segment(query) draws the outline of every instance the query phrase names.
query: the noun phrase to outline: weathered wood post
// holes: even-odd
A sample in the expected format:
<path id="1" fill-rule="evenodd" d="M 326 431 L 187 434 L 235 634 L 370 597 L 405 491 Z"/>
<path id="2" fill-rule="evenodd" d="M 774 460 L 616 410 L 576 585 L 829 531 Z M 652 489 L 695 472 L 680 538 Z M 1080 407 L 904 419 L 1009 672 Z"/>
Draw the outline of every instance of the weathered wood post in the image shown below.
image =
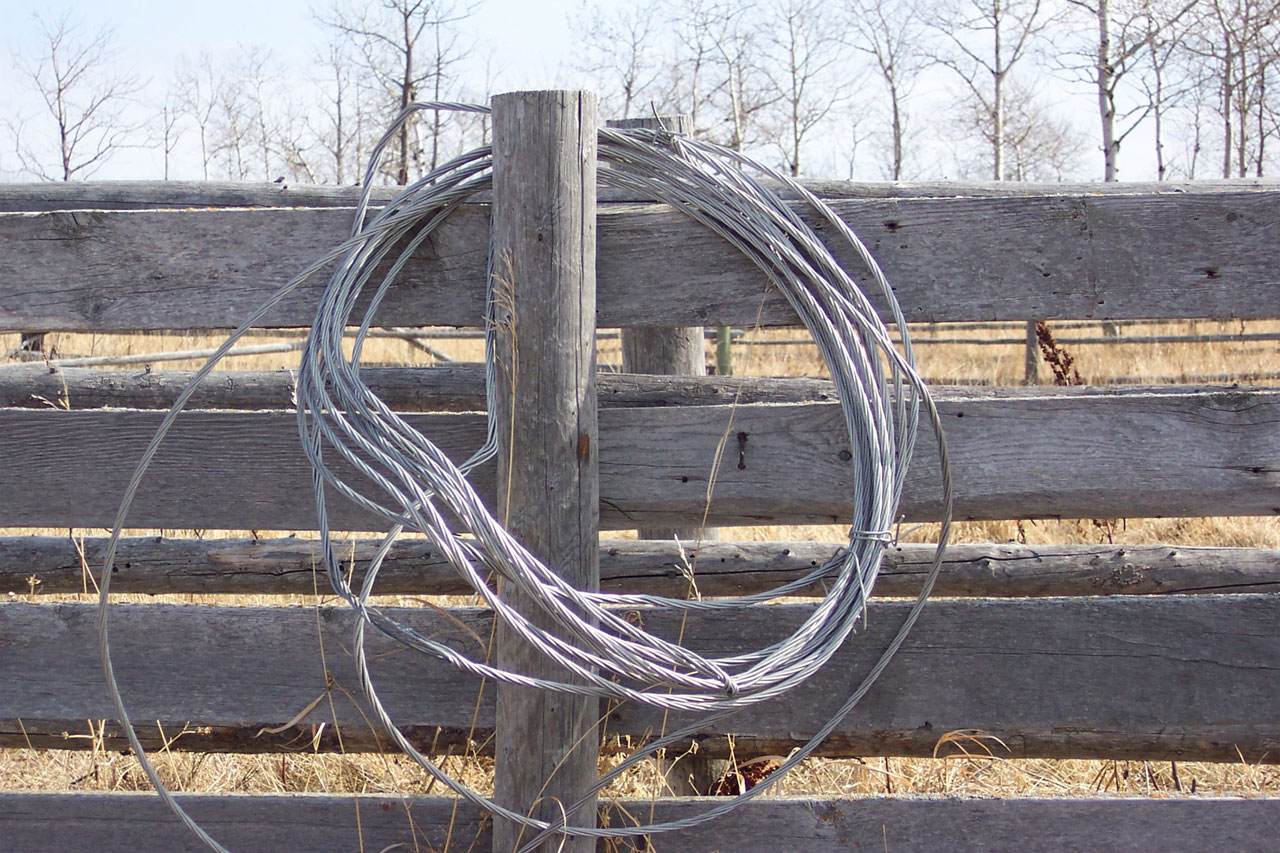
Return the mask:
<path id="1" fill-rule="evenodd" d="M 1025 344 L 1024 385 L 1031 386 L 1039 384 L 1039 365 L 1040 359 L 1037 329 L 1038 321 L 1033 319 L 1026 321 L 1025 334 Z"/>
<path id="2" fill-rule="evenodd" d="M 706 375 L 706 349 L 704 328 L 700 327 L 654 327 L 625 328 L 621 331 L 623 372 L 659 375 Z M 678 796 L 705 795 L 727 770 L 727 761 L 690 753 L 676 760 L 659 759 L 659 765 L 671 793 Z M 692 549 L 697 542 L 720 539 L 717 528 L 683 528 L 642 528 L 637 531 L 639 539 L 670 539 L 677 537 Z M 609 120 L 608 126 L 618 128 L 663 128 L 676 133 L 692 132 L 692 121 L 687 115 Z"/>
<path id="3" fill-rule="evenodd" d="M 716 341 L 716 355 L 717 375 L 724 376 L 732 376 L 734 372 L 733 365 L 731 328 L 726 325 L 717 326 Z"/>
<path id="4" fill-rule="evenodd" d="M 497 414 L 499 433 L 497 511 L 513 533 L 533 552 L 579 588 L 599 588 L 595 264 L 597 107 L 594 93 L 580 91 L 538 91 L 501 94 L 492 99 L 494 135 L 493 251 L 499 333 Z M 495 794 L 499 804 L 547 820 L 555 817 L 597 779 L 599 700 L 502 685 L 497 688 Z M 568 675 L 508 631 L 497 632 L 498 665 L 526 674 L 564 680 Z M 511 821 L 498 820 L 494 829 L 494 850 L 510 851 L 532 836 Z M 512 595 L 509 600 L 540 626 L 551 627 L 552 621 L 525 598 Z M 555 838 L 544 849 L 585 853 L 596 848 L 591 839 L 572 839 L 563 846 Z M 595 802 L 568 816 L 570 824 L 595 824 Z"/>

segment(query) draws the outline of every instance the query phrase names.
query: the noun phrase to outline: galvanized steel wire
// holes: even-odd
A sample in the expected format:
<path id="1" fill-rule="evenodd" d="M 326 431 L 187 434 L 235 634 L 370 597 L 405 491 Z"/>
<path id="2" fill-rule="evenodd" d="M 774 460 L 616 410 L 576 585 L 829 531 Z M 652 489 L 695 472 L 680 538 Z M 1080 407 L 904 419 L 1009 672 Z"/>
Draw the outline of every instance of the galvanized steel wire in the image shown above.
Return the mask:
<path id="1" fill-rule="evenodd" d="M 939 415 L 915 367 L 907 325 L 886 278 L 865 246 L 831 208 L 799 184 L 734 151 L 660 130 L 599 130 L 600 183 L 639 192 L 676 208 L 734 244 L 784 294 L 814 339 L 834 381 L 847 429 L 852 518 L 848 547 L 805 576 L 765 593 L 726 599 L 676 598 L 643 594 L 611 594 L 575 589 L 510 535 L 472 487 L 466 475 L 497 452 L 494 277 L 490 268 L 486 317 L 487 439 L 464 464 L 456 465 L 440 449 L 382 402 L 360 379 L 361 352 L 382 302 L 410 257 L 459 204 L 492 188 L 492 149 L 477 148 L 435 169 L 376 212 L 369 210 L 369 193 L 383 148 L 414 111 L 436 109 L 487 112 L 485 107 L 424 102 L 402 113 L 372 153 L 350 238 L 299 273 L 226 340 L 168 411 L 127 486 L 105 556 L 100 586 L 100 641 L 104 670 L 119 719 L 150 780 L 173 811 L 213 850 L 225 850 L 190 818 L 167 791 L 142 749 L 114 679 L 109 640 L 109 591 L 117 543 L 148 465 L 187 400 L 226 352 L 280 300 L 329 264 L 335 264 L 303 351 L 297 388 L 299 436 L 312 465 L 321 553 L 331 587 L 360 615 L 353 648 L 363 691 L 379 721 L 401 749 L 449 789 L 493 813 L 530 828 L 529 850 L 553 833 L 614 838 L 686 827 L 721 815 L 760 793 L 812 752 L 871 687 L 918 618 L 940 566 L 951 517 L 951 480 Z M 937 439 L 944 510 L 937 553 L 921 594 L 876 664 L 824 727 L 793 753 L 762 784 L 693 818 L 633 827 L 567 826 L 515 814 L 456 781 L 412 746 L 379 700 L 365 650 L 366 625 L 410 648 L 487 678 L 528 687 L 641 703 L 665 710 L 701 713 L 703 717 L 647 744 L 603 777 L 563 814 L 570 814 L 635 762 L 695 735 L 738 710 L 782 695 L 815 674 L 857 630 L 892 532 L 922 409 Z M 507 626 L 564 670 L 567 678 L 554 680 L 508 671 L 424 635 L 370 604 L 380 567 L 393 542 L 406 529 L 425 534 Z M 681 610 L 692 620 L 707 612 L 754 606 L 820 582 L 826 595 L 789 637 L 763 648 L 728 656 L 705 655 L 648 632 L 625 617 L 623 607 Z M 358 590 L 350 588 L 330 534 L 328 503 L 335 492 L 391 525 Z M 900 353 L 873 305 L 810 224 L 753 174 L 765 175 L 797 193 L 823 229 L 851 248 L 903 342 Z M 507 603 L 489 579 L 495 573 L 555 618 L 555 632 L 541 629 Z M 342 348 L 352 326 L 357 327 L 350 358 Z M 334 459 L 341 459 L 354 475 L 339 473 Z"/>

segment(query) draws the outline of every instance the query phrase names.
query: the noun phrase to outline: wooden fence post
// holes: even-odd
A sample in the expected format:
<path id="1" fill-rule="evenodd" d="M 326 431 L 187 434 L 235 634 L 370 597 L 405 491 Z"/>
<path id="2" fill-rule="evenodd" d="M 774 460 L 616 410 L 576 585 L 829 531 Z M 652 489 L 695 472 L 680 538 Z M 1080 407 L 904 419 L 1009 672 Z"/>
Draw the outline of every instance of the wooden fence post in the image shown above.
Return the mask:
<path id="1" fill-rule="evenodd" d="M 706 375 L 706 349 L 704 328 L 700 327 L 655 327 L 630 328 L 621 330 L 623 372 L 659 375 Z M 696 754 L 689 754 L 676 759 L 658 759 L 661 772 L 672 794 L 679 796 L 706 795 L 726 771 L 728 762 Z M 719 531 L 715 528 L 688 527 L 684 528 L 642 528 L 637 531 L 638 539 L 676 539 L 688 545 L 719 539 Z M 691 118 L 683 115 L 610 120 L 607 126 L 617 128 L 663 128 L 678 133 L 692 132 Z"/>
<path id="2" fill-rule="evenodd" d="M 731 327 L 726 325 L 717 326 L 716 345 L 716 354 L 717 376 L 732 376 L 734 372 L 733 365 Z"/>
<path id="3" fill-rule="evenodd" d="M 1039 363 L 1040 359 L 1037 329 L 1038 321 L 1033 319 L 1026 321 L 1026 333 L 1025 348 L 1024 385 L 1031 386 L 1039 384 Z"/>
<path id="4" fill-rule="evenodd" d="M 582 91 L 538 91 L 501 94 L 493 98 L 494 160 L 493 251 L 499 326 L 497 415 L 499 426 L 497 513 L 531 551 L 580 588 L 599 588 L 598 536 L 599 532 L 595 320 L 595 255 L 597 111 L 595 94 Z M 598 778 L 598 699 L 499 685 L 497 690 L 495 792 L 498 803 L 544 820 L 556 817 Z M 502 667 L 530 675 L 565 680 L 569 676 L 507 630 L 498 630 L 497 661 Z M 533 836 L 511 821 L 496 821 L 493 850 L 510 851 Z M 507 585 L 503 594 L 536 623 L 551 628 L 552 620 Z M 541 849 L 582 853 L 596 849 L 592 839 L 552 840 Z M 569 816 L 569 824 L 595 824 L 595 801 Z"/>

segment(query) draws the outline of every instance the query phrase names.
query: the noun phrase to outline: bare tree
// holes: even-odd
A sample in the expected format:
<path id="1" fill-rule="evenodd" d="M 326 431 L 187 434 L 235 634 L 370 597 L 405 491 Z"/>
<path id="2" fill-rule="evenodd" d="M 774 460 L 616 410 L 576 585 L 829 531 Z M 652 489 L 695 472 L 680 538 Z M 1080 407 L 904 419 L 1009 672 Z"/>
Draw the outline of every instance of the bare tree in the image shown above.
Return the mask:
<path id="1" fill-rule="evenodd" d="M 491 144 L 491 116 L 486 113 L 460 113 L 456 117 L 459 134 L 457 155 L 468 149 Z M 504 68 L 494 48 L 490 47 L 486 50 L 483 75 L 478 80 L 474 80 L 463 93 L 465 99 L 478 102 L 487 100 L 490 94 L 496 91 L 497 81 Z"/>
<path id="2" fill-rule="evenodd" d="M 1012 81 L 1005 89 L 1004 154 L 1001 180 L 1022 181 L 1060 181 L 1066 179 L 1079 166 L 1085 146 L 1081 134 L 1064 118 L 1040 100 L 1033 91 Z M 993 139 L 995 130 L 985 106 L 972 99 L 959 117 L 960 131 L 964 137 L 981 139 L 986 145 L 969 158 L 960 158 L 958 165 L 961 175 L 965 177 L 992 174 L 994 152 Z"/>
<path id="3" fill-rule="evenodd" d="M 954 0 L 953 4 L 939 15 L 935 25 L 944 36 L 949 46 L 937 59 L 961 78 L 991 130 L 984 134 L 992 147 L 992 175 L 996 181 L 1005 177 L 1005 156 L 1006 90 L 1012 71 L 1032 50 L 1034 42 L 1057 17 L 1047 0 Z"/>
<path id="4" fill-rule="evenodd" d="M 176 149 L 182 134 L 180 123 L 182 115 L 174 94 L 170 92 L 166 94 L 157 118 L 163 157 L 163 180 L 168 181 L 170 177 L 172 154 Z"/>
<path id="5" fill-rule="evenodd" d="M 1200 86 L 1192 74 L 1180 74 L 1177 59 L 1185 54 L 1185 36 L 1194 17 L 1191 13 L 1199 1 L 1142 0 L 1142 19 L 1145 31 L 1146 67 L 1139 79 L 1153 124 L 1153 141 L 1157 170 L 1157 180 L 1165 181 L 1169 168 L 1165 151 L 1165 126 L 1167 112 L 1179 104 L 1186 95 Z M 1195 133 L 1198 138 L 1199 130 L 1197 122 Z"/>
<path id="6" fill-rule="evenodd" d="M 676 38 L 675 55 L 671 66 L 669 90 L 672 102 L 668 108 L 671 113 L 689 116 L 692 134 L 707 135 L 706 123 L 713 108 L 713 99 L 722 80 L 718 79 L 717 64 L 718 57 L 714 34 L 719 26 L 721 14 L 720 5 L 716 0 L 689 0 L 669 21 Z"/>
<path id="7" fill-rule="evenodd" d="M 270 152 L 278 169 L 283 170 L 283 174 L 277 174 L 277 178 L 286 177 L 291 180 L 309 183 L 322 183 L 326 178 L 325 165 L 329 153 L 323 142 L 313 129 L 309 120 L 315 105 L 301 103 L 292 97 L 276 93 L 277 100 L 271 111 L 270 138 Z"/>
<path id="8" fill-rule="evenodd" d="M 824 0 L 776 0 L 768 9 L 765 43 L 768 60 L 763 70 L 771 85 L 777 118 L 770 136 L 783 155 L 789 175 L 800 176 L 802 169 L 802 151 L 805 140 L 828 116 L 843 94 L 842 87 L 835 85 L 835 72 L 845 58 L 844 45 L 839 37 L 839 28 L 827 12 Z"/>
<path id="9" fill-rule="evenodd" d="M 1222 130 L 1222 177 L 1247 176 L 1251 170 L 1258 176 L 1263 175 L 1266 158 L 1266 142 L 1273 134 L 1266 121 L 1268 110 L 1267 81 L 1278 60 L 1277 47 L 1280 37 L 1280 0 L 1201 0 L 1196 26 L 1189 41 L 1189 49 L 1208 64 Z"/>
<path id="10" fill-rule="evenodd" d="M 356 111 L 361 107 L 353 76 L 347 41 L 343 38 L 334 38 L 317 63 L 323 76 L 317 83 L 319 110 L 306 122 L 323 153 L 326 164 L 325 175 L 339 185 L 347 183 L 355 150 L 358 146 L 357 134 L 361 123 L 356 120 Z"/>
<path id="11" fill-rule="evenodd" d="M 1085 147 L 1083 138 L 1067 120 L 1029 94 L 1024 95 L 1015 89 L 1009 101 L 1006 131 L 1008 153 L 1005 178 L 1020 181 L 1063 181 L 1079 168 Z"/>
<path id="12" fill-rule="evenodd" d="M 269 80 L 275 76 L 268 51 L 254 46 L 242 49 L 221 64 L 209 60 L 207 67 L 210 104 L 210 119 L 208 129 L 208 153 L 213 162 L 220 165 L 223 176 L 238 181 L 254 179 L 268 180 L 273 177 L 274 119 L 269 114 L 275 105 L 267 90 Z"/>
<path id="13" fill-rule="evenodd" d="M 1071 67 L 1093 82 L 1097 98 L 1100 121 L 1104 182 L 1117 180 L 1119 154 L 1122 143 L 1153 111 L 1156 100 L 1149 97 L 1118 113 L 1117 92 L 1126 79 L 1150 67 L 1143 64 L 1153 59 L 1152 49 L 1162 38 L 1162 33 L 1177 26 L 1198 0 L 1183 0 L 1176 6 L 1165 3 L 1158 6 L 1149 0 L 1067 0 L 1078 15 L 1092 24 L 1097 34 L 1097 39 L 1093 46 L 1077 54 L 1084 61 Z"/>
<path id="14" fill-rule="evenodd" d="M 890 115 L 890 152 L 887 176 L 896 181 L 902 179 L 905 159 L 906 117 L 905 101 L 910 95 L 919 76 L 932 63 L 925 48 L 926 30 L 918 0 L 848 0 L 849 29 L 847 39 L 852 47 L 869 55 L 888 95 Z"/>
<path id="15" fill-rule="evenodd" d="M 1213 111 L 1213 103 L 1216 97 L 1207 81 L 1208 76 L 1202 64 L 1198 62 L 1186 62 L 1186 84 L 1180 87 L 1177 108 L 1170 113 L 1171 121 L 1176 128 L 1175 145 L 1175 156 L 1166 165 L 1167 173 L 1180 175 L 1188 180 L 1194 180 L 1198 178 L 1201 159 L 1206 150 L 1205 131 L 1207 114 Z"/>
<path id="16" fill-rule="evenodd" d="M 660 100 L 658 88 L 669 66 L 659 44 L 666 13 L 660 0 L 646 0 L 637 4 L 610 5 L 598 4 L 583 9 L 585 15 L 575 19 L 571 26 L 582 49 L 582 57 L 575 65 L 576 69 L 592 76 L 600 84 L 601 108 L 605 114 L 618 118 L 629 118 L 637 108 L 649 114 L 649 101 Z"/>
<path id="17" fill-rule="evenodd" d="M 718 105 L 728 132 L 712 133 L 713 138 L 731 148 L 740 150 L 755 142 L 760 116 L 777 101 L 777 95 L 763 71 L 761 57 L 764 53 L 759 32 L 763 29 L 749 0 L 723 0 L 711 6 L 703 20 L 713 52 L 713 74 L 712 98 Z"/>
<path id="18" fill-rule="evenodd" d="M 363 72 L 376 84 L 384 99 L 384 122 L 419 98 L 425 92 L 438 101 L 454 83 L 449 71 L 461 55 L 456 26 L 471 14 L 471 7 L 458 7 L 445 0 L 381 0 L 375 3 L 362 3 L 351 0 L 335 0 L 327 12 L 318 16 L 320 21 L 345 36 L 354 49 Z M 419 172 L 424 153 L 419 138 L 419 121 L 416 117 L 405 123 L 398 135 L 394 162 L 389 165 L 388 173 L 398 185 L 408 183 L 411 172 Z M 436 165 L 443 119 L 437 110 L 431 122 L 431 164 Z"/>
<path id="19" fill-rule="evenodd" d="M 211 164 L 213 159 L 212 140 L 213 117 L 217 106 L 216 94 L 218 75 L 213 58 L 208 52 L 203 52 L 193 61 L 183 57 L 174 75 L 172 86 L 175 98 L 176 109 L 194 125 L 199 139 L 203 179 L 209 181 Z"/>
<path id="20" fill-rule="evenodd" d="M 43 179 L 67 181 L 92 175 L 118 150 L 132 145 L 134 135 L 142 126 L 125 115 L 132 98 L 142 89 L 142 82 L 135 74 L 121 67 L 110 28 L 88 35 L 82 34 L 80 24 L 67 12 L 56 18 L 35 17 L 43 35 L 38 52 L 14 55 L 15 64 L 22 76 L 32 84 L 45 105 L 47 115 L 40 120 L 8 122 L 15 150 L 24 171 Z M 49 161 L 48 151 L 56 151 L 57 163 Z"/>

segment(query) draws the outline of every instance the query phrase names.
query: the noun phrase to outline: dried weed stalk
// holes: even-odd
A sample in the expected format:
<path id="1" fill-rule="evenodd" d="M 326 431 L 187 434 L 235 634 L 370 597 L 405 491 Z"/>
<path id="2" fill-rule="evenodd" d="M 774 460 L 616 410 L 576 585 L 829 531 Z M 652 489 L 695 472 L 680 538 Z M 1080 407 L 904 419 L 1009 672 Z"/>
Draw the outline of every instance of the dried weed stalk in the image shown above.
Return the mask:
<path id="1" fill-rule="evenodd" d="M 1043 358 L 1052 370 L 1054 377 L 1054 384 L 1060 386 L 1081 385 L 1085 384 L 1076 366 L 1074 357 L 1063 347 L 1057 341 L 1046 322 L 1036 321 L 1036 336 Z"/>

